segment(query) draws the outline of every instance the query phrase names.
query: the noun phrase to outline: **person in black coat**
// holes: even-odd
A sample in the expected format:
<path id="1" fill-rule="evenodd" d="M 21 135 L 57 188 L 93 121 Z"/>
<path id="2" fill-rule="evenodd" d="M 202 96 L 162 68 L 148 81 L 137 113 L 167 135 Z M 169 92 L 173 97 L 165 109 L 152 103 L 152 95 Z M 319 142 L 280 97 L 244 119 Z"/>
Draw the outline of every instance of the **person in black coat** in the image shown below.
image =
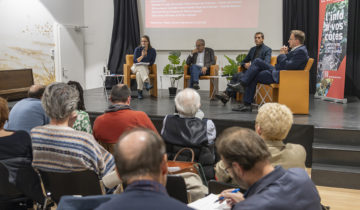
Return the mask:
<path id="1" fill-rule="evenodd" d="M 216 129 L 212 120 L 206 119 L 202 119 L 198 118 L 200 105 L 200 95 L 194 90 L 190 88 L 186 88 L 177 94 L 175 98 L 175 103 L 178 113 L 176 114 L 165 116 L 162 129 L 161 134 L 166 144 L 167 152 L 169 160 L 173 159 L 176 153 L 182 148 L 187 147 L 192 148 L 195 154 L 195 160 L 193 161 L 200 163 L 203 167 L 206 178 L 209 180 L 214 178 L 214 166 L 215 162 L 214 145 L 214 141 L 216 137 Z M 177 160 L 186 161 L 191 161 L 192 154 L 188 151 L 184 151 L 178 156 Z"/>

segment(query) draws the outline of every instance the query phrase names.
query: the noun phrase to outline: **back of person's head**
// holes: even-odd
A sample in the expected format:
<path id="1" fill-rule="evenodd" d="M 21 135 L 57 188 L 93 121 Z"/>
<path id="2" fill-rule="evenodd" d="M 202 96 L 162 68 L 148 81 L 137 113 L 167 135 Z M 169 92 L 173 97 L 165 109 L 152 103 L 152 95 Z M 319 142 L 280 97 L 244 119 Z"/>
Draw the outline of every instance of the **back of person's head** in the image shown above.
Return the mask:
<path id="1" fill-rule="evenodd" d="M 115 103 L 119 102 L 123 103 L 127 102 L 127 101 L 131 94 L 131 92 L 127 85 L 123 84 L 120 84 L 113 86 L 111 91 L 110 98 L 113 103 Z"/>
<path id="2" fill-rule="evenodd" d="M 115 159 L 117 170 L 119 174 L 122 181 L 126 183 L 130 178 L 134 178 L 144 176 L 151 176 L 156 180 L 160 177 L 161 173 L 161 164 L 163 163 L 166 152 L 165 144 L 162 138 L 157 134 L 153 131 L 145 128 L 136 128 L 131 130 L 127 131 L 121 135 L 117 144 L 115 148 Z"/>
<path id="3" fill-rule="evenodd" d="M 224 130 L 218 138 L 216 142 L 216 147 L 219 154 L 226 163 L 231 166 L 233 162 L 237 163 L 246 171 L 251 170 L 257 163 L 263 161 L 268 160 L 271 155 L 267 148 L 265 143 L 258 134 L 257 134 L 252 130 L 246 128 L 236 127 L 231 127 Z"/>
<path id="4" fill-rule="evenodd" d="M 2 129 L 5 123 L 8 119 L 9 113 L 8 103 L 7 102 L 4 98 L 0 97 L 0 129 Z"/>
<path id="5" fill-rule="evenodd" d="M 261 134 L 260 135 L 266 140 L 281 140 L 285 139 L 288 134 L 293 123 L 293 115 L 290 109 L 285 105 L 280 104 L 276 103 L 267 103 L 259 108 L 258 113 L 256 119 L 256 126 L 259 126 Z"/>
<path id="6" fill-rule="evenodd" d="M 67 118 L 71 113 L 77 109 L 77 104 L 79 100 L 79 94 L 77 90 L 73 87 L 64 83 L 53 83 L 47 86 L 43 95 L 42 100 L 42 105 L 46 113 L 51 119 L 55 119 L 61 121 Z"/>
<path id="7" fill-rule="evenodd" d="M 191 88 L 186 88 L 178 93 L 175 98 L 176 111 L 177 110 L 180 114 L 187 116 L 194 117 L 201 105 L 200 100 L 200 96 L 198 93 L 198 92 Z"/>
<path id="8" fill-rule="evenodd" d="M 76 81 L 68 81 L 68 83 L 66 84 L 73 86 L 78 91 L 79 95 L 79 101 L 77 105 L 77 109 L 85 111 L 86 110 L 84 102 L 84 96 L 83 89 L 80 83 Z"/>
<path id="9" fill-rule="evenodd" d="M 292 30 L 291 33 L 292 34 L 294 35 L 295 39 L 299 40 L 300 44 L 304 44 L 305 40 L 305 33 L 303 31 L 299 30 Z"/>
<path id="10" fill-rule="evenodd" d="M 34 98 L 41 99 L 42 96 L 45 90 L 46 86 L 42 85 L 32 85 L 29 89 L 28 93 L 28 97 L 30 98 Z"/>

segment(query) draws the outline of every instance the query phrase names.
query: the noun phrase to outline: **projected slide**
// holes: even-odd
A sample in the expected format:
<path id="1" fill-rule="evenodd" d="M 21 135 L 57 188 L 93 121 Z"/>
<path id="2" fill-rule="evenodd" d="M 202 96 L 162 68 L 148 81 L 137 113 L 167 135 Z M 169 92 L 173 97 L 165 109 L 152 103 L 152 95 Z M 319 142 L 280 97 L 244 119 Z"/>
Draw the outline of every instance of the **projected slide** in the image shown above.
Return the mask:
<path id="1" fill-rule="evenodd" d="M 146 28 L 257 28 L 258 26 L 259 0 L 228 0 L 230 1 L 222 0 L 145 0 L 145 24 Z"/>

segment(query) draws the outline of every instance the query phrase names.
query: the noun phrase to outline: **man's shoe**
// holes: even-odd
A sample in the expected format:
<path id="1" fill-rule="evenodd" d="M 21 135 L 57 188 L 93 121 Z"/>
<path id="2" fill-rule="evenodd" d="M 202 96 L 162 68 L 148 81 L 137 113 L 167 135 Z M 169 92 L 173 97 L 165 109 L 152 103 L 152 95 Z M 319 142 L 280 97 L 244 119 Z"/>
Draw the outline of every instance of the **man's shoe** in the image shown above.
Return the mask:
<path id="1" fill-rule="evenodd" d="M 143 97 L 142 90 L 138 90 L 138 99 L 143 99 Z"/>
<path id="2" fill-rule="evenodd" d="M 224 105 L 226 105 L 226 104 L 229 100 L 229 96 L 224 93 L 220 93 L 222 94 L 215 94 L 215 97 L 220 100 L 221 100 Z"/>
<path id="3" fill-rule="evenodd" d="M 198 83 L 194 83 L 193 85 L 193 89 L 197 90 L 201 89 L 200 88 Z"/>
<path id="4" fill-rule="evenodd" d="M 153 85 L 149 84 L 151 83 L 145 82 L 144 85 L 147 91 L 148 91 L 153 88 Z"/>
<path id="5" fill-rule="evenodd" d="M 233 111 L 248 112 L 252 112 L 252 106 L 250 105 L 245 105 L 241 104 L 243 105 L 238 105 L 238 107 L 234 108 L 232 108 Z"/>
<path id="6" fill-rule="evenodd" d="M 238 92 L 243 93 L 245 92 L 245 90 L 244 86 L 240 83 L 230 84 L 231 83 L 227 84 L 227 86 L 234 90 Z"/>

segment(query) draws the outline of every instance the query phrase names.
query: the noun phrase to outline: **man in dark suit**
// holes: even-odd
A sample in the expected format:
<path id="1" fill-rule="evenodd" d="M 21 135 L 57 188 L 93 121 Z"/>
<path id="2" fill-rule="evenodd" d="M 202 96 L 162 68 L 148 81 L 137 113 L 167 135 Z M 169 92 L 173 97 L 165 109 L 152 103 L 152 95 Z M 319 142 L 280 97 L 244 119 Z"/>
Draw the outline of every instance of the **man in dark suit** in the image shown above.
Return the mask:
<path id="1" fill-rule="evenodd" d="M 190 88 L 193 88 L 197 90 L 200 89 L 199 84 L 199 77 L 203 75 L 209 75 L 210 73 L 210 66 L 215 64 L 215 60 L 214 53 L 213 49 L 205 47 L 205 41 L 202 39 L 198 39 L 196 42 L 196 49 L 192 50 L 186 61 L 186 64 L 191 66 L 190 67 L 189 71 L 191 76 L 190 79 Z"/>
<path id="2" fill-rule="evenodd" d="M 240 193 L 231 193 L 232 189 L 223 191 L 220 196 L 225 197 L 224 201 L 231 205 L 233 210 L 247 209 L 248 210 L 273 210 L 284 209 L 301 210 L 306 209 L 317 210 L 321 210 L 320 197 L 316 187 L 304 169 L 300 168 L 293 168 L 286 170 L 279 166 L 272 166 L 269 160 L 271 155 L 265 143 L 261 137 L 252 130 L 238 127 L 232 127 L 227 129 L 217 138 L 216 147 L 218 152 L 224 164 L 225 170 L 233 179 L 246 185 L 248 190 L 244 194 Z"/>
<path id="3" fill-rule="evenodd" d="M 256 87 L 257 83 L 266 84 L 279 83 L 279 71 L 284 70 L 303 70 L 305 67 L 309 58 L 307 50 L 305 46 L 303 45 L 305 40 L 305 33 L 299 30 L 292 30 L 288 42 L 291 49 L 290 53 L 288 47 L 284 46 L 280 49 L 280 54 L 277 58 L 277 63 L 275 67 L 267 63 L 260 59 L 255 59 L 252 63 L 247 71 L 242 75 L 239 83 L 235 84 L 228 84 L 228 86 L 239 92 L 244 92 L 244 104 L 240 105 L 232 110 L 237 111 L 252 111 L 251 105 L 256 91 Z"/>
<path id="4" fill-rule="evenodd" d="M 247 55 L 241 63 L 241 65 L 244 69 L 248 69 L 253 61 L 257 58 L 259 58 L 270 64 L 271 60 L 272 49 L 265 45 L 264 42 L 264 34 L 261 32 L 256 32 L 254 38 L 254 39 L 256 46 L 252 47 L 249 51 Z M 236 91 L 235 92 L 232 88 L 228 87 L 224 92 L 220 94 L 215 94 L 216 98 L 220 99 L 224 104 L 225 105 L 231 97 L 235 95 Z M 241 71 L 240 73 L 234 74 L 230 82 L 230 84 L 235 84 L 240 82 L 241 77 L 243 73 Z"/>
<path id="5" fill-rule="evenodd" d="M 166 210 L 170 209 L 175 210 L 185 210 L 190 209 L 184 204 L 168 196 L 165 187 L 168 169 L 167 168 L 167 158 L 165 144 L 159 135 L 150 130 L 142 128 L 137 128 L 123 134 L 119 140 L 115 147 L 115 153 L 116 169 L 122 182 L 128 185 L 123 193 L 112 197 L 109 201 L 104 203 L 95 209 L 111 209 L 126 210 L 130 209 L 135 210 L 149 209 Z"/>

